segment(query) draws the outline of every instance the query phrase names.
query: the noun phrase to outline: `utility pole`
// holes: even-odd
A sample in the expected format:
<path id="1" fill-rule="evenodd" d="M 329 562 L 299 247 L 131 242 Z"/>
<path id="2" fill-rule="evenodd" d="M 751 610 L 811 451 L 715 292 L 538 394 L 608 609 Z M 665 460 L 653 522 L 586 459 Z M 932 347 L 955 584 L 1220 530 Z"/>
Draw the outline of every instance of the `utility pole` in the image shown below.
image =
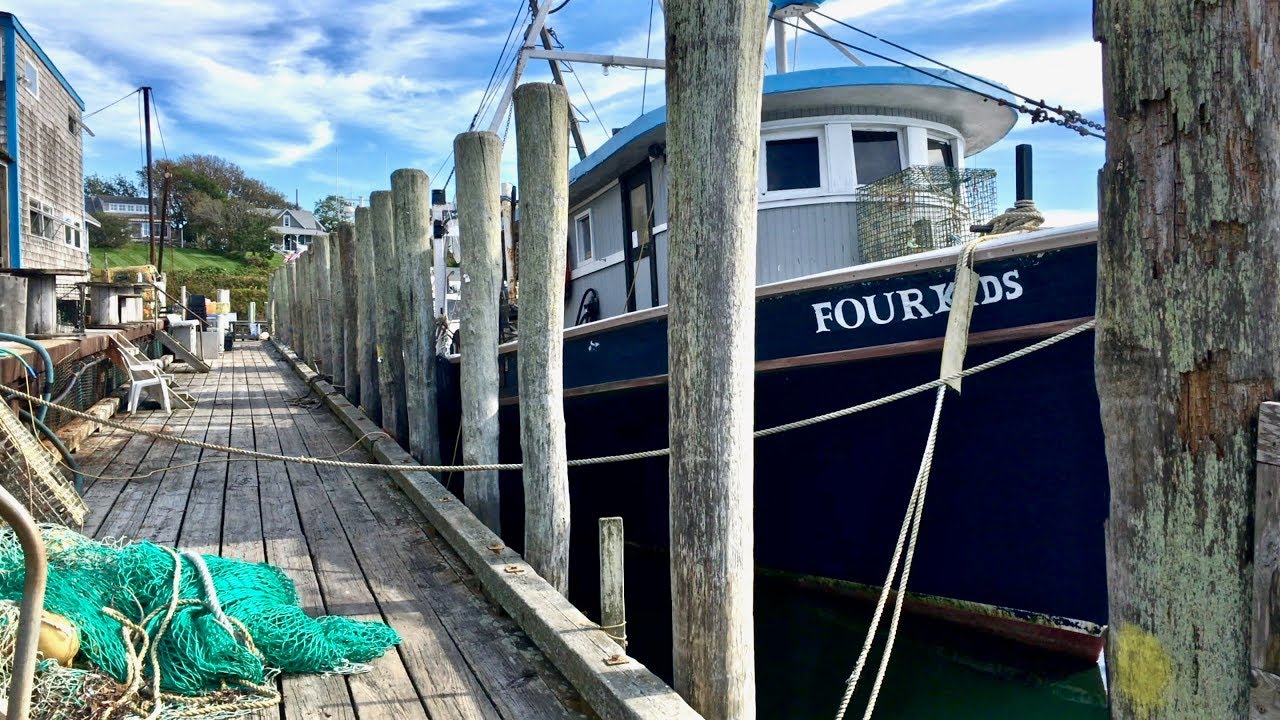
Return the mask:
<path id="1" fill-rule="evenodd" d="M 143 96 L 145 139 L 146 175 L 148 206 L 148 222 L 149 264 L 157 265 L 157 252 L 155 236 L 152 170 L 151 119 L 151 86 L 145 86 L 141 88 Z"/>
<path id="2" fill-rule="evenodd" d="M 754 566 L 753 441 L 755 330 L 756 196 L 764 46 L 768 5 L 767 0 L 668 0 L 666 30 L 668 121 L 667 137 L 670 171 L 669 431 L 670 544 L 675 689 L 708 720 L 750 720 L 756 716 L 753 597 Z"/>
<path id="3" fill-rule="evenodd" d="M 1150 0 L 1096 0 L 1094 34 L 1102 42 L 1107 129 L 1106 162 L 1100 174 L 1099 281 L 1096 370 L 1111 487 L 1107 542 L 1109 613 L 1107 656 L 1113 720 L 1249 718 L 1256 434 L 1260 404 L 1277 398 L 1280 378 L 1280 177 L 1280 2 L 1260 0 L 1189 4 Z"/>
<path id="4" fill-rule="evenodd" d="M 159 259 L 157 265 L 157 275 L 163 275 L 164 252 L 168 226 L 167 221 L 167 216 L 169 193 L 169 185 L 172 174 L 166 169 L 162 179 L 160 225 Z"/>

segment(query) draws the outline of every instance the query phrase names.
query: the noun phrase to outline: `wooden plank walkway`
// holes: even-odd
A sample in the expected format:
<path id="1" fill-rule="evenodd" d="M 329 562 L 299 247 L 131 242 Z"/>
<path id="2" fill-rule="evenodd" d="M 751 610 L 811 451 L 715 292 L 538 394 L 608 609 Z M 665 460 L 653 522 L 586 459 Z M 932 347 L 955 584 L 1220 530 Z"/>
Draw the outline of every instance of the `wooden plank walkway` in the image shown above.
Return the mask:
<path id="1" fill-rule="evenodd" d="M 292 676 L 280 681 L 284 700 L 280 708 L 255 715 L 260 718 L 460 719 L 593 718 L 576 692 L 514 623 L 485 598 L 469 569 L 384 473 L 237 459 L 215 452 L 164 442 L 118 430 L 105 429 L 83 442 L 78 456 L 88 476 L 85 497 L 92 510 L 84 532 L 99 538 L 143 538 L 187 549 L 279 565 L 294 581 L 307 612 L 385 621 L 401 633 L 403 644 L 374 663 L 372 673 L 348 677 Z M 356 439 L 314 398 L 271 347 L 255 342 L 240 342 L 206 374 L 179 374 L 178 379 L 197 400 L 195 411 L 138 412 L 129 422 L 194 439 L 296 456 L 331 457 L 368 462 L 370 456 L 352 445 Z"/>

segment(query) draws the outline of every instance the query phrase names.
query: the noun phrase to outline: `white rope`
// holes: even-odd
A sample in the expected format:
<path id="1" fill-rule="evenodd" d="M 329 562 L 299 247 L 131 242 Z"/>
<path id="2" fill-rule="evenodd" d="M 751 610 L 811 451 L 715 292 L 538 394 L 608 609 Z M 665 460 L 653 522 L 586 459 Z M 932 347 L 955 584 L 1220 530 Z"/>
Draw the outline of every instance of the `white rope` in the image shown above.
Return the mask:
<path id="1" fill-rule="evenodd" d="M 884 649 L 862 720 L 870 720 L 874 711 L 895 643 L 922 520 L 925 498 L 931 473 L 942 411 L 948 385 L 940 384 L 937 388 L 935 403 L 925 446 L 886 578 L 881 588 L 872 620 L 854 669 L 846 681 L 846 687 L 836 714 L 836 720 L 843 720 L 875 640 L 890 591 L 896 593 Z M 957 291 L 943 352 L 943 367 L 947 368 L 948 347 L 953 343 L 960 359 L 967 348 L 969 318 L 967 314 L 956 314 L 959 307 L 969 308 L 974 301 L 972 296 L 959 297 L 962 273 L 971 273 L 975 249 L 988 238 L 981 237 L 965 245 L 957 260 L 955 284 Z M 901 574 L 895 592 L 894 581 L 901 564 Z M 946 384 L 946 377 L 939 381 Z"/>
<path id="2" fill-rule="evenodd" d="M 755 431 L 752 436 L 759 438 L 814 425 L 886 405 L 944 385 L 950 381 L 978 374 L 1052 346 L 1094 328 L 1097 320 L 1091 319 L 1063 332 L 990 361 L 941 378 L 870 401 L 821 415 Z M 304 464 L 358 470 L 388 470 L 387 464 L 344 461 L 320 458 L 283 455 L 204 442 L 151 430 L 92 415 L 16 390 L 8 389 L 14 397 L 45 406 L 71 417 L 89 420 L 104 426 L 177 444 L 252 458 L 257 460 Z M 452 465 L 394 465 L 400 472 L 436 472 L 520 471 L 523 463 L 500 464 Z M 567 464 L 571 467 L 586 466 L 664 457 L 670 453 L 669 447 L 655 450 L 569 460 Z"/>

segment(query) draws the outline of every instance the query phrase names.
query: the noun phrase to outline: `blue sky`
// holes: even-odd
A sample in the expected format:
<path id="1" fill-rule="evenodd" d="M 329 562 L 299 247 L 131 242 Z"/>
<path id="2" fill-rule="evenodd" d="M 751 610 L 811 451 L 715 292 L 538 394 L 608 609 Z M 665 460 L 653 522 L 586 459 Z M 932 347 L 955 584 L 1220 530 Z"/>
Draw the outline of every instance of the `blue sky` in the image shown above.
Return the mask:
<path id="1" fill-rule="evenodd" d="M 93 111 L 146 84 L 154 87 L 164 145 L 156 135 L 156 154 L 212 153 L 231 159 L 308 208 L 328 193 L 360 198 L 388 186 L 388 171 L 403 167 L 421 167 L 442 183 L 453 137 L 469 127 L 512 21 L 528 0 L 117 0 L 108 4 L 76 0 L 11 0 L 9 5 Z M 1102 93 L 1100 51 L 1091 36 L 1090 0 L 828 0 L 824 12 L 949 63 L 1101 120 Z M 1084 220 L 1096 215 L 1096 173 L 1103 160 L 1103 141 L 1022 119 L 1006 139 L 967 162 L 972 167 L 993 167 L 1001 173 L 1000 202 L 1011 204 L 1013 145 L 1027 141 L 1036 147 L 1036 198 L 1055 225 Z M 636 55 L 662 55 L 661 4 L 652 0 L 574 0 L 549 23 L 569 50 Z M 640 114 L 642 93 L 648 110 L 662 102 L 663 73 L 638 71 L 582 65 L 568 79 L 571 99 L 588 122 L 583 127 L 589 148 L 599 147 L 611 127 L 622 127 Z M 85 173 L 131 173 L 140 166 L 138 104 L 133 97 L 87 120 L 96 137 L 86 137 Z M 845 65 L 847 61 L 818 38 L 802 34 L 795 52 L 799 69 Z M 836 37 L 898 58 L 902 55 L 819 18 Z M 549 80 L 544 62 L 533 61 L 528 80 Z M 508 147 L 505 180 L 515 180 L 513 147 Z M 653 34 L 647 30 L 653 2 Z"/>

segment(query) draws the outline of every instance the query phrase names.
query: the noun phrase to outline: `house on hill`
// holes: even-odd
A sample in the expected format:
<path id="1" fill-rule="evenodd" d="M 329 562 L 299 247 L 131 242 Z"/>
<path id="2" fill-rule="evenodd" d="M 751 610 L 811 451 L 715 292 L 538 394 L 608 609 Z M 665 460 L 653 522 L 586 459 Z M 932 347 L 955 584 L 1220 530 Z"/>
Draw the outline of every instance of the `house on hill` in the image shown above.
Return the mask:
<path id="1" fill-rule="evenodd" d="M 83 101 L 16 17 L 10 13 L 0 11 L 0 30 L 3 34 L 3 106 L 0 121 L 0 255 L 0 265 L 9 268 L 88 271 L 88 243 L 83 195 Z"/>
<path id="2" fill-rule="evenodd" d="M 315 237 L 328 235 L 329 233 L 310 211 L 290 208 L 259 208 L 257 212 L 271 216 L 275 221 L 271 230 L 281 237 L 279 242 L 273 244 L 273 249 L 284 254 L 291 254 L 308 248 Z"/>
<path id="3" fill-rule="evenodd" d="M 99 213 L 108 213 L 120 215 L 126 218 L 130 225 L 130 239 L 139 242 L 149 242 L 151 234 L 148 224 L 147 197 L 134 197 L 95 195 L 85 199 L 85 210 L 86 214 Z M 181 245 L 181 231 L 172 220 L 167 221 L 170 230 L 163 236 L 172 239 L 176 243 Z M 151 218 L 159 232 L 161 211 L 159 199 L 157 200 Z"/>

